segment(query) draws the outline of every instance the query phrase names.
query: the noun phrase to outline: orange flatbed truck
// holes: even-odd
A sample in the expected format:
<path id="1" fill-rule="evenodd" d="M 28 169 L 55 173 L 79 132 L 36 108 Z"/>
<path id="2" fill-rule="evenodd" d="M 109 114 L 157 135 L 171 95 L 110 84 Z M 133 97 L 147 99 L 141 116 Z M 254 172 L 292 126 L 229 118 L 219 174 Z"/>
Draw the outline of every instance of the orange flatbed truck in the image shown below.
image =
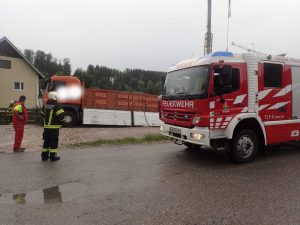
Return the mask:
<path id="1" fill-rule="evenodd" d="M 159 126 L 160 124 L 158 110 L 158 96 L 141 93 L 109 90 L 86 88 L 84 86 L 78 78 L 73 76 L 58 76 L 54 75 L 46 81 L 46 89 L 43 98 L 43 104 L 48 100 L 48 94 L 53 87 L 59 96 L 59 102 L 62 106 L 65 112 L 65 126 L 74 126 L 78 124 L 101 125 L 137 126 Z"/>

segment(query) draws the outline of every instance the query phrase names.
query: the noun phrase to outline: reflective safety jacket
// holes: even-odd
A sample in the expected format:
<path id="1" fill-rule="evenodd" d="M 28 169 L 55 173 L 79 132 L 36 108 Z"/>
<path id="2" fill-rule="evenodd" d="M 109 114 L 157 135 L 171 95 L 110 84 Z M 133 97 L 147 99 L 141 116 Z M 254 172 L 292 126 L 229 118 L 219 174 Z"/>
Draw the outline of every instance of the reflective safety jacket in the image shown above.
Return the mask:
<path id="1" fill-rule="evenodd" d="M 44 105 L 42 109 L 41 114 L 44 118 L 44 128 L 53 129 L 57 129 L 61 128 L 63 122 L 64 116 L 64 111 L 57 102 L 56 100 L 48 100 L 46 104 Z"/>
<path id="2" fill-rule="evenodd" d="M 23 118 L 21 119 L 15 114 L 13 114 L 13 124 L 18 124 L 23 123 L 23 124 L 27 122 L 28 120 L 28 112 L 26 108 L 23 103 L 19 102 L 17 102 L 12 106 L 12 110 L 16 110 L 18 114 L 23 116 Z"/>

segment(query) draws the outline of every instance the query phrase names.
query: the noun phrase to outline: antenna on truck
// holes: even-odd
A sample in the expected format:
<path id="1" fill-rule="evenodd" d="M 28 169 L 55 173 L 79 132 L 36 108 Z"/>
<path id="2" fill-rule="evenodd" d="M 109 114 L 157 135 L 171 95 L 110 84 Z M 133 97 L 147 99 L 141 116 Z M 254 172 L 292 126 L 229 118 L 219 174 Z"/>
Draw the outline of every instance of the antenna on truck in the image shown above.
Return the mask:
<path id="1" fill-rule="evenodd" d="M 211 22 L 212 4 L 212 0 L 208 0 L 208 5 L 207 22 L 207 31 L 205 35 L 204 48 L 204 55 L 206 55 L 212 53 L 212 49 L 213 35 L 211 31 Z M 228 0 L 228 16 L 227 33 L 227 44 L 226 51 L 228 51 L 229 34 L 229 30 L 231 14 L 231 0 Z"/>
<path id="2" fill-rule="evenodd" d="M 204 55 L 210 54 L 212 51 L 212 47 L 213 35 L 211 31 L 211 10 L 212 0 L 208 0 L 208 9 L 207 26 L 207 31 L 205 35 L 204 50 Z"/>
<path id="3" fill-rule="evenodd" d="M 231 0 L 229 0 L 228 5 L 228 14 L 227 29 L 227 43 L 226 52 L 228 52 L 228 48 L 229 38 L 229 28 L 230 24 L 231 12 Z"/>

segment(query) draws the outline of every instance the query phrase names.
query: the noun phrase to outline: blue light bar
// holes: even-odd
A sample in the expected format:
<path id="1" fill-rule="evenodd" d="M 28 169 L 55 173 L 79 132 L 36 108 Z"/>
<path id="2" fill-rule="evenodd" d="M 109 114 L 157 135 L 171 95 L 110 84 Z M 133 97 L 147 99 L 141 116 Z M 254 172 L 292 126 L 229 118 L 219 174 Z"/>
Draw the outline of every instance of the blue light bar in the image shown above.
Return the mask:
<path id="1" fill-rule="evenodd" d="M 233 53 L 231 52 L 219 51 L 217 52 L 216 52 L 209 54 L 214 57 L 233 57 Z"/>

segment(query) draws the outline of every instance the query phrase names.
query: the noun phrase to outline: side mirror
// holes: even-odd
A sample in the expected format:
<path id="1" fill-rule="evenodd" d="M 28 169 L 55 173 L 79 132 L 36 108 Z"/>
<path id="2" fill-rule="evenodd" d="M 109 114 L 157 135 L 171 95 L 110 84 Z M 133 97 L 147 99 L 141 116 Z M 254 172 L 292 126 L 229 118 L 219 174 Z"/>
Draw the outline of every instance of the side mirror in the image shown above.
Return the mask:
<path id="1" fill-rule="evenodd" d="M 223 94 L 223 78 L 221 74 L 216 74 L 215 76 L 214 74 L 213 89 L 214 90 L 213 93 L 215 96 L 219 96 Z"/>
<path id="2" fill-rule="evenodd" d="M 222 96 L 224 93 L 228 93 L 232 91 L 232 66 L 230 65 L 224 65 L 223 67 L 215 66 L 214 69 L 214 90 L 214 94 L 218 96 Z"/>
<path id="3" fill-rule="evenodd" d="M 161 80 L 162 85 L 161 88 L 161 93 L 165 93 L 164 92 L 165 85 L 166 75 L 162 75 Z"/>
<path id="4" fill-rule="evenodd" d="M 46 91 L 48 84 L 50 84 L 51 80 L 50 78 L 46 78 L 44 82 L 43 89 L 45 89 Z"/>
<path id="5" fill-rule="evenodd" d="M 222 74 L 224 86 L 229 85 L 233 84 L 232 83 L 232 66 L 230 65 L 224 65 L 223 69 L 223 73 Z"/>
<path id="6" fill-rule="evenodd" d="M 232 85 L 224 85 L 223 90 L 224 93 L 227 93 L 232 92 Z"/>
<path id="7" fill-rule="evenodd" d="M 217 89 L 216 87 L 213 94 L 216 96 L 222 96 L 224 93 L 223 87 L 219 86 Z"/>

